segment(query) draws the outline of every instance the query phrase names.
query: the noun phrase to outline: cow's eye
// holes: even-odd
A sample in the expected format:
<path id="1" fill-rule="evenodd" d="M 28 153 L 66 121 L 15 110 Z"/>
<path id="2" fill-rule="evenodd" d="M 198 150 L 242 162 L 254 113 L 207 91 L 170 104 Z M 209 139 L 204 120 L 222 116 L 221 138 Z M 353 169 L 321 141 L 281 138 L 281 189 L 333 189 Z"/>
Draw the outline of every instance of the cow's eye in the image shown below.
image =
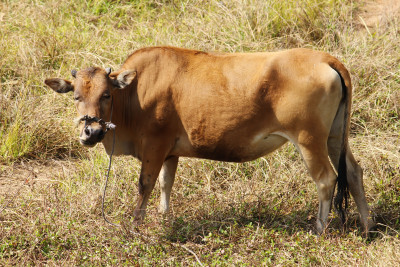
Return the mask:
<path id="1" fill-rule="evenodd" d="M 80 99 L 80 96 L 74 96 L 74 100 L 77 101 L 81 100 Z"/>
<path id="2" fill-rule="evenodd" d="M 102 98 L 107 99 L 111 98 L 110 97 L 110 94 L 106 94 L 108 93 L 104 94 L 103 93 Z"/>

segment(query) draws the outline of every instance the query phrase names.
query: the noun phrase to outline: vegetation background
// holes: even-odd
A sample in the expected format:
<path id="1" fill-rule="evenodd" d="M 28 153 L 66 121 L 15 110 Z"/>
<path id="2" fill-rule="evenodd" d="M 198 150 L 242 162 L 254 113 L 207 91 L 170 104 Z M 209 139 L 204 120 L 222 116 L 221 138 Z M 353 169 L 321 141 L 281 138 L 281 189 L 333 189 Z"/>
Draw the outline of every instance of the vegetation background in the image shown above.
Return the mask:
<path id="1" fill-rule="evenodd" d="M 119 0 L 110 1 L 104 0 L 1 0 L 0 8 L 0 265 L 256 265 L 325 265 L 400 266 L 400 123 L 399 119 L 400 85 L 400 16 L 397 1 L 331 0 L 276 1 L 254 0 Z M 326 51 L 338 57 L 351 71 L 354 87 L 353 112 L 350 143 L 363 168 L 366 193 L 379 227 L 371 238 L 363 239 L 359 228 L 357 211 L 352 200 L 346 229 L 342 229 L 338 216 L 333 211 L 328 232 L 320 237 L 314 233 L 317 199 L 316 188 L 293 145 L 289 144 L 271 155 L 252 162 L 238 164 L 192 159 L 181 159 L 172 196 L 172 210 L 166 218 L 156 214 L 160 190 L 154 189 L 144 225 L 137 228 L 131 227 L 131 217 L 137 194 L 137 180 L 141 163 L 129 157 L 114 158 L 105 211 L 112 221 L 123 224 L 123 228 L 115 228 L 105 223 L 101 217 L 101 195 L 108 158 L 101 146 L 90 149 L 80 147 L 72 121 L 75 115 L 72 95 L 56 95 L 43 84 L 45 77 L 70 77 L 70 70 L 96 65 L 116 69 L 133 50 L 153 45 L 169 45 L 211 51 L 241 52 L 272 51 L 296 47 L 306 47 Z M 371 19 L 365 9 L 381 11 L 380 15 Z"/>

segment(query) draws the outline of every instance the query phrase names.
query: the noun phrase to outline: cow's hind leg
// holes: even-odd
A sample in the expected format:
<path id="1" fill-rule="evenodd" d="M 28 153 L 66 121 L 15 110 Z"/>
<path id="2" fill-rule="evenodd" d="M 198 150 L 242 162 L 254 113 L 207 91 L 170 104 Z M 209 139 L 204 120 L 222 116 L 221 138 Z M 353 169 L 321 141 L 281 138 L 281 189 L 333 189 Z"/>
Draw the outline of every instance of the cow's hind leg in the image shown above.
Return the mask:
<path id="1" fill-rule="evenodd" d="M 363 182 L 363 172 L 360 166 L 355 159 L 351 151 L 349 146 L 347 146 L 346 153 L 346 170 L 348 186 L 351 194 L 355 201 L 361 218 L 361 222 L 365 232 L 367 232 L 376 225 L 375 224 L 372 218 L 369 214 L 369 208 L 366 200 Z M 339 172 L 339 163 L 341 152 L 341 140 L 336 137 L 340 134 L 329 136 L 328 145 L 329 155 L 334 166 L 337 172 Z"/>
<path id="2" fill-rule="evenodd" d="M 375 226 L 375 224 L 372 218 L 369 213 L 369 208 L 366 200 L 363 182 L 363 172 L 361 167 L 356 161 L 349 148 L 348 148 L 346 157 L 347 169 L 347 179 L 350 192 L 354 199 L 356 203 L 361 218 L 361 222 L 364 228 L 365 233 L 368 233 L 369 230 Z"/>
<path id="3" fill-rule="evenodd" d="M 319 136 L 315 137 L 305 132 L 299 139 L 297 145 L 309 171 L 317 187 L 319 202 L 319 208 L 316 226 L 318 233 L 323 233 L 327 225 L 327 220 L 330 210 L 334 191 L 336 183 L 336 174 L 329 161 L 326 138 Z"/>
<path id="4" fill-rule="evenodd" d="M 159 209 L 159 212 L 163 214 L 167 213 L 169 209 L 169 205 L 170 197 L 171 192 L 174 181 L 179 158 L 174 156 L 167 159 L 164 163 L 162 167 L 161 171 L 159 175 L 159 180 L 160 184 L 161 194 Z"/>

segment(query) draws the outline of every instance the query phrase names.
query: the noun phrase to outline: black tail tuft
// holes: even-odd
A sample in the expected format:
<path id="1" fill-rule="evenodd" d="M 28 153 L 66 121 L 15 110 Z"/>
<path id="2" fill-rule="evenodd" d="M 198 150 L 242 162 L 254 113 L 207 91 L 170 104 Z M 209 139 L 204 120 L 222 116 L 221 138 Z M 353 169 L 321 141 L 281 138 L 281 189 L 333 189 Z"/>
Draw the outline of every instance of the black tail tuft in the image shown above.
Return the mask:
<path id="1" fill-rule="evenodd" d="M 336 66 L 330 66 L 337 71 L 340 77 L 342 85 L 342 103 L 345 107 L 345 111 L 343 120 L 344 124 L 343 126 L 342 145 L 338 168 L 337 187 L 337 193 L 334 202 L 335 207 L 339 214 L 341 218 L 343 225 L 346 221 L 346 213 L 348 205 L 349 192 L 349 188 L 347 178 L 347 167 L 346 160 L 347 148 L 348 144 L 347 142 L 349 127 L 349 120 L 350 110 L 349 101 L 351 101 L 351 84 L 349 75 L 346 69 L 342 69 L 341 72 Z M 347 76 L 348 83 L 347 87 L 344 79 L 343 74 Z M 344 208 L 342 207 L 344 202 Z"/>
<path id="2" fill-rule="evenodd" d="M 343 225 L 346 221 L 346 213 L 348 205 L 349 191 L 348 183 L 347 180 L 346 151 L 347 150 L 343 149 L 340 156 L 338 169 L 337 186 L 337 193 L 334 201 L 335 207 L 339 214 L 341 218 Z M 344 203 L 344 210 L 343 207 L 343 201 Z"/>

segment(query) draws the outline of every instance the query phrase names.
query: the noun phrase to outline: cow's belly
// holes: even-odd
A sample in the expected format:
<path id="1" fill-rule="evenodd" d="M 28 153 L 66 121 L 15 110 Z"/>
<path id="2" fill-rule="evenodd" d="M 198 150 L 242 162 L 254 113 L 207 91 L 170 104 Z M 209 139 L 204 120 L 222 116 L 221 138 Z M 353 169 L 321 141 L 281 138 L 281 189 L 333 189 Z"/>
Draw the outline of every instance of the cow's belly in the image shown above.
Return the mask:
<path id="1" fill-rule="evenodd" d="M 221 161 L 238 162 L 243 162 L 253 160 L 270 153 L 278 148 L 287 142 L 287 139 L 279 135 L 260 133 L 254 136 L 243 138 L 230 138 L 230 140 L 218 140 L 218 142 L 207 144 L 194 144 L 185 136 L 178 139 L 174 148 L 171 154 L 178 156 L 194 157 Z"/>

